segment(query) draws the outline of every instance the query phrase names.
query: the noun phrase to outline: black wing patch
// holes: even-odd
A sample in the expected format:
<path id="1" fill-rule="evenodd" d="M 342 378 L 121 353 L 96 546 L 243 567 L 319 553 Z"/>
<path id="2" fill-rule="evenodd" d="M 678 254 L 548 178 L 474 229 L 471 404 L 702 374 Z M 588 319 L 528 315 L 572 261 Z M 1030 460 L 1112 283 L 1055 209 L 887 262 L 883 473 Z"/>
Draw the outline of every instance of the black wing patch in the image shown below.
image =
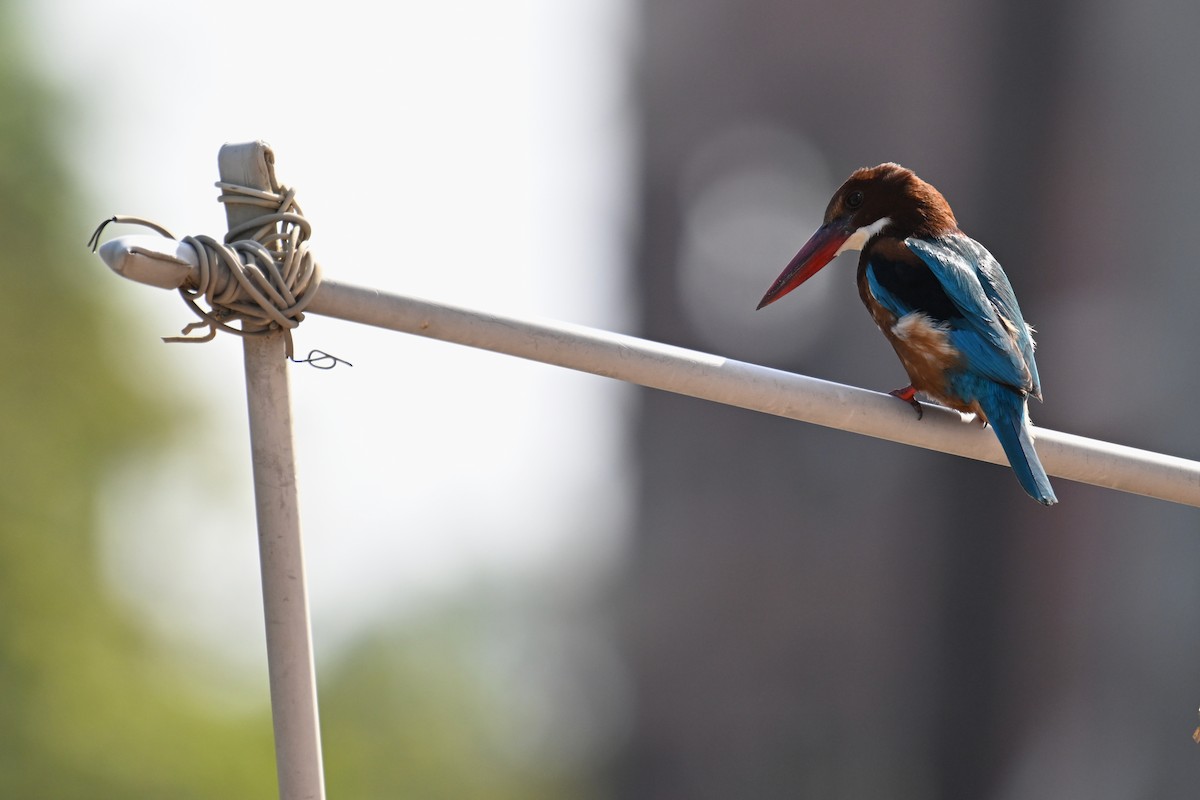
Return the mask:
<path id="1" fill-rule="evenodd" d="M 925 314 L 935 321 L 944 323 L 964 319 L 963 314 L 953 302 L 929 267 L 914 255 L 911 260 L 891 258 L 884 253 L 871 253 L 867 266 L 878 285 L 906 307 Z"/>

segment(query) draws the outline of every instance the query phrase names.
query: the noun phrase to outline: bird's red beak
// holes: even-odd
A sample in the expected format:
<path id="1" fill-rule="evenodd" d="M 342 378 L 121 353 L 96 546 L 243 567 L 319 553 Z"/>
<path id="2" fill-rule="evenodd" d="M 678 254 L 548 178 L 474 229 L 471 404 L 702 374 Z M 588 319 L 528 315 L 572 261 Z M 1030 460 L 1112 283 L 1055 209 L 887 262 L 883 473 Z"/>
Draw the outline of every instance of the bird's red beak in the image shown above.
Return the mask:
<path id="1" fill-rule="evenodd" d="M 850 237 L 851 233 L 846 231 L 844 223 L 840 220 L 835 220 L 820 227 L 791 261 L 764 296 L 756 308 L 761 309 L 795 289 L 822 269 L 836 256 L 839 249 Z"/>

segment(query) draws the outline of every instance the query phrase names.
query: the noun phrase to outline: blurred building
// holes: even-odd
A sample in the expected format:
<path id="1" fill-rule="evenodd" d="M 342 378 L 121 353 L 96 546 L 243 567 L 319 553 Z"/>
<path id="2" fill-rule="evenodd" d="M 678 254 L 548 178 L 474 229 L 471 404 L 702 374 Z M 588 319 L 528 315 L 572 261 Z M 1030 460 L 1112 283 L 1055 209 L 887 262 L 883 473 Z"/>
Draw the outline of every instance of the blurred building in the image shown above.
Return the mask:
<path id="1" fill-rule="evenodd" d="M 1000 468 L 666 394 L 642 391 L 635 431 L 641 474 L 634 555 L 620 597 L 636 710 L 630 740 L 610 774 L 614 795 L 624 798 L 896 798 L 1183 797 L 1200 787 L 1200 755 L 1190 737 L 1200 699 L 1200 524 L 1194 510 L 1057 480 L 1060 507 L 1041 509 Z M 1038 336 L 1046 403 L 1031 413 L 1044 426 L 1194 458 L 1200 455 L 1193 404 L 1200 377 L 1192 349 L 1200 334 L 1193 301 L 1200 289 L 1188 232 L 1196 212 L 1199 54 L 1190 37 L 1200 24 L 1199 6 L 1017 2 L 816 3 L 646 0 L 636 80 L 642 127 L 641 230 L 635 274 L 644 336 L 883 391 L 908 382 L 893 354 L 859 304 L 848 256 L 770 310 L 754 313 L 755 302 L 815 227 L 829 195 L 852 169 L 894 159 L 941 188 L 964 227 L 1003 262 Z"/>

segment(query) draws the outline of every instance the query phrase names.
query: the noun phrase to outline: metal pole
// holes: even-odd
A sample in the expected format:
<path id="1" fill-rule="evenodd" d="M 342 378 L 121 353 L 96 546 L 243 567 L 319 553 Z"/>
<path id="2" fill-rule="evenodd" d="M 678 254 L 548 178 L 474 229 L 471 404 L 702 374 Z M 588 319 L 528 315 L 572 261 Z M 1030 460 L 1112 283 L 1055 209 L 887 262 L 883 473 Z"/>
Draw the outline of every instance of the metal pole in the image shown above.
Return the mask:
<path id="1" fill-rule="evenodd" d="M 314 313 L 507 354 L 725 404 L 1002 465 L 1009 463 L 994 435 L 950 409 L 926 403 L 924 417 L 919 421 L 909 406 L 888 395 L 678 347 L 562 322 L 510 318 L 325 280 L 307 311 Z M 1035 427 L 1036 446 L 1047 472 L 1053 476 L 1200 507 L 1200 462 Z"/>
<path id="2" fill-rule="evenodd" d="M 244 358 L 263 595 L 269 677 L 280 800 L 322 800 L 325 796 L 318 713 L 316 682 L 299 516 L 288 375 L 283 332 L 244 338 Z M 221 181 L 268 191 L 274 190 L 273 153 L 263 142 L 223 146 L 218 157 Z M 264 213 L 262 208 L 226 203 L 227 219 L 230 229 Z"/>
<path id="3" fill-rule="evenodd" d="M 555 321 L 519 319 L 324 280 L 306 311 L 543 362 L 739 407 L 1003 465 L 1007 463 L 995 436 L 951 410 L 927 404 L 923 420 L 917 420 L 910 407 L 887 395 L 638 338 Z M 1035 428 L 1038 452 L 1049 475 L 1200 507 L 1200 462 L 1048 430 Z M 125 236 L 100 246 L 100 254 L 116 273 L 152 285 L 171 289 L 195 280 L 198 258 L 191 245 L 171 239 L 147 236 Z"/>

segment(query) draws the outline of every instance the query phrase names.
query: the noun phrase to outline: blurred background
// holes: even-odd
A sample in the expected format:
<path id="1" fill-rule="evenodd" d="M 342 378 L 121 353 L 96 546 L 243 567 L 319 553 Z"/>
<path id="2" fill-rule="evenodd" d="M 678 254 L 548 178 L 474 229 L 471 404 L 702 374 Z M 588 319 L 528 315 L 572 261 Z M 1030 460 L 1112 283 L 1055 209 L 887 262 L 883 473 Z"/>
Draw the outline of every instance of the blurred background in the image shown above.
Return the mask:
<path id="1" fill-rule="evenodd" d="M 905 383 L 900 365 L 859 304 L 847 256 L 783 302 L 754 314 L 755 302 L 818 223 L 828 197 L 852 169 L 894 159 L 912 168 L 947 195 L 963 228 L 1000 258 L 1037 330 L 1046 403 L 1031 410 L 1039 425 L 1190 458 L 1200 457 L 1195 414 L 1199 276 L 1188 235 L 1196 210 L 1200 7 L 1183 3 L 979 2 L 856 3 L 604 0 L 373 4 L 215 0 L 208 4 L 0 0 L 0 308 L 10 365 L 0 396 L 0 793 L 11 797 L 272 796 L 275 788 L 240 352 L 231 336 L 203 345 L 159 344 L 192 319 L 176 296 L 116 279 L 83 246 L 96 222 L 116 212 L 149 216 L 180 235 L 225 230 L 213 183 L 220 144 L 262 138 L 274 145 L 280 179 L 298 189 L 324 270 L 340 280 L 507 313 L 567 319 L 883 391 Z M 1005 469 L 312 316 L 297 333 L 297 349 L 321 348 L 355 364 L 328 372 L 294 367 L 298 456 L 330 797 L 523 798 L 1175 798 L 1200 787 L 1200 749 L 1190 740 L 1200 702 L 1200 524 L 1196 510 L 1056 480 L 1059 507 L 1037 507 Z"/>

